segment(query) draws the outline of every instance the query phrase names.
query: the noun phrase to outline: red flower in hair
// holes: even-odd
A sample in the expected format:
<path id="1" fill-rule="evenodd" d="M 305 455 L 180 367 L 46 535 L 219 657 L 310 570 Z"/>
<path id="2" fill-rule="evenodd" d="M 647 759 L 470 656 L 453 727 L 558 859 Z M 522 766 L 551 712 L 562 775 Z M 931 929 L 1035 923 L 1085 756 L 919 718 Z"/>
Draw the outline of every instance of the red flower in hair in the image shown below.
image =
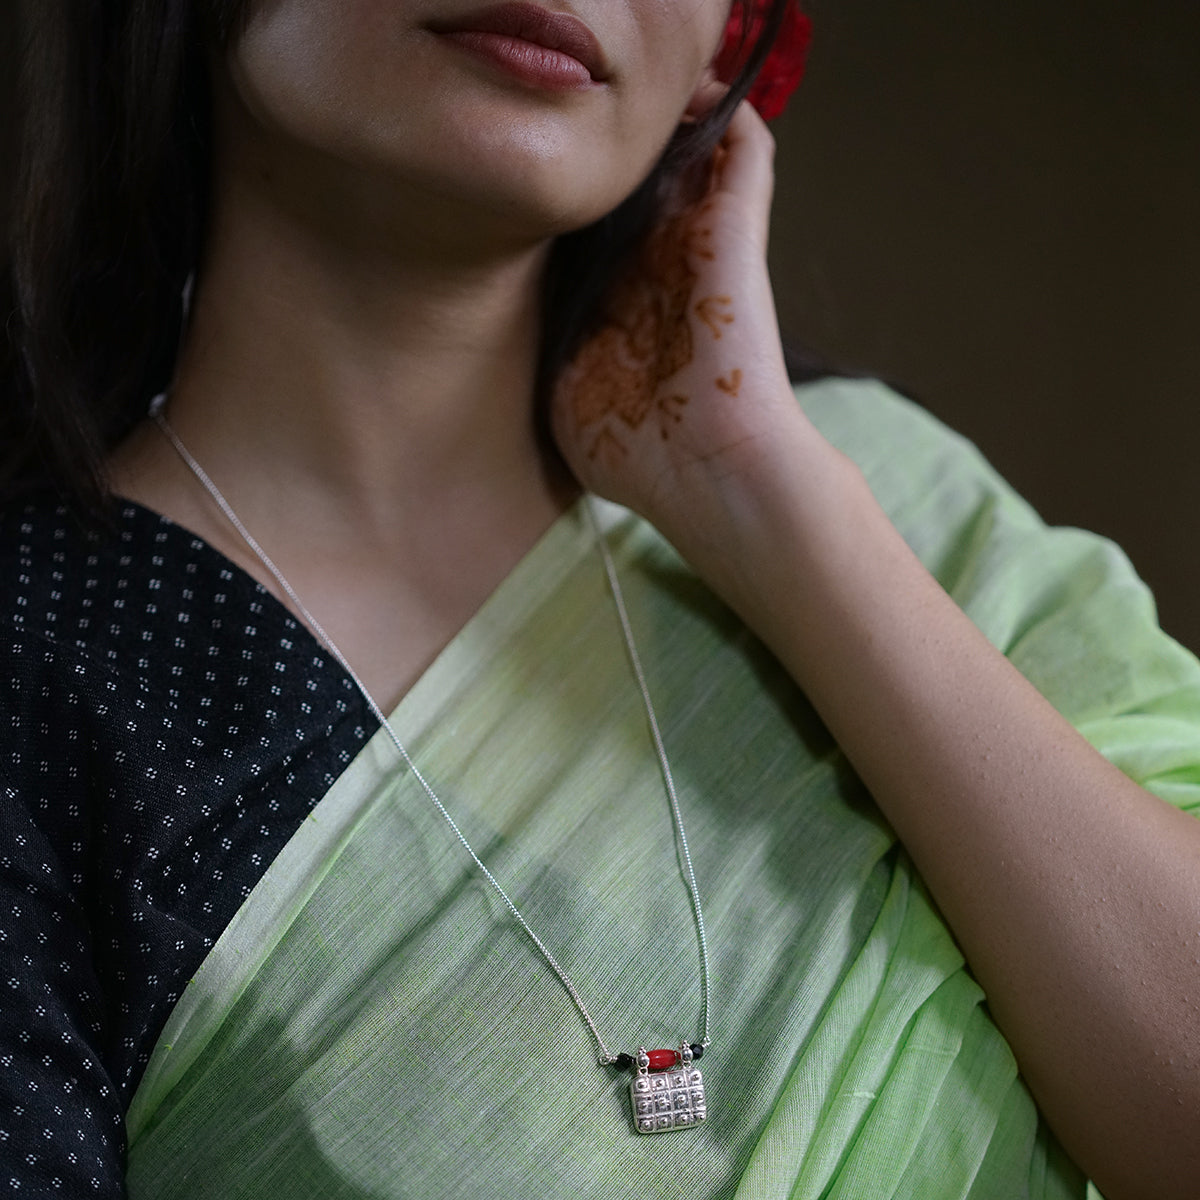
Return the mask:
<path id="1" fill-rule="evenodd" d="M 812 32 L 811 19 L 800 10 L 794 0 L 788 0 L 779 34 L 752 86 L 747 98 L 766 122 L 772 120 L 783 112 L 788 100 L 803 78 Z M 735 0 L 722 45 L 714 63 L 717 76 L 723 82 L 730 83 L 744 64 L 766 25 L 767 15 L 773 6 L 773 0 L 752 0 L 748 5 Z"/>

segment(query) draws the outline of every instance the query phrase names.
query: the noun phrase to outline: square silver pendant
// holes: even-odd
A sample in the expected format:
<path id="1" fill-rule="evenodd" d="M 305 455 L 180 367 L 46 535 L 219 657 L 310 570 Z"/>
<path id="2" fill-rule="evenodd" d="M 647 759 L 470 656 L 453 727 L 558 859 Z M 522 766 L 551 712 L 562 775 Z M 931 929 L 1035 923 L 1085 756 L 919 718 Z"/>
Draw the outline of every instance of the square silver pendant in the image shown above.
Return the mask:
<path id="1" fill-rule="evenodd" d="M 707 1108 L 702 1072 L 693 1065 L 675 1067 L 668 1070 L 636 1074 L 631 1084 L 631 1099 L 635 1127 L 639 1133 L 648 1134 L 693 1127 L 706 1119 Z"/>

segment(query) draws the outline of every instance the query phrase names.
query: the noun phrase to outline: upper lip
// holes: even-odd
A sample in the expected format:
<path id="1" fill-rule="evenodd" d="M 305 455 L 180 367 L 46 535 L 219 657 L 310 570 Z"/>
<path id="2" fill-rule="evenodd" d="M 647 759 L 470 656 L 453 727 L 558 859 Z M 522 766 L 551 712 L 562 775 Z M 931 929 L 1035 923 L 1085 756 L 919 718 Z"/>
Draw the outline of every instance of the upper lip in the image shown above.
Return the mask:
<path id="1" fill-rule="evenodd" d="M 435 19 L 427 26 L 435 33 L 479 32 L 505 35 L 567 54 L 582 63 L 595 81 L 601 82 L 609 77 L 610 68 L 599 42 L 589 27 L 580 18 L 567 13 L 550 11 L 538 5 L 515 1 L 482 7 L 464 15 Z"/>

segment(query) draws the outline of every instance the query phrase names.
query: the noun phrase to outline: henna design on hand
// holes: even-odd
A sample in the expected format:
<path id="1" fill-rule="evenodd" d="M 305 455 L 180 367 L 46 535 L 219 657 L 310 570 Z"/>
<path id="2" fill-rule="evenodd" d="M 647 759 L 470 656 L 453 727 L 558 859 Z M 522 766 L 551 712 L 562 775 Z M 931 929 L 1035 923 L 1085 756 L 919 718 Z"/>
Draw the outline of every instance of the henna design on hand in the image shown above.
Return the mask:
<path id="1" fill-rule="evenodd" d="M 663 440 L 669 440 L 670 425 L 682 422 L 682 414 L 680 410 L 688 404 L 689 396 L 675 394 L 661 398 L 657 404 L 660 433 Z"/>
<path id="2" fill-rule="evenodd" d="M 688 262 L 688 248 L 693 238 L 689 218 L 680 218 L 652 234 L 636 264 L 619 280 L 608 302 L 606 323 L 585 344 L 563 377 L 579 427 L 602 426 L 587 450 L 588 458 L 620 458 L 626 447 L 609 426 L 612 417 L 633 431 L 641 427 L 650 412 L 657 412 L 662 435 L 666 438 L 669 425 L 680 420 L 678 410 L 689 401 L 685 395 L 656 398 L 660 385 L 694 359 L 693 337 L 687 314 L 698 276 Z"/>
<path id="3" fill-rule="evenodd" d="M 695 222 L 707 217 L 714 207 L 714 202 L 710 199 L 702 204 L 685 233 L 685 250 L 688 255 L 706 261 L 715 261 L 716 253 L 712 244 L 712 225 L 700 226 Z"/>
<path id="4" fill-rule="evenodd" d="M 561 379 L 578 428 L 592 431 L 585 452 L 590 461 L 600 459 L 613 468 L 628 452 L 615 423 L 636 432 L 653 413 L 662 438 L 667 441 L 691 397 L 680 391 L 659 395 L 664 383 L 695 360 L 692 315 L 698 316 L 719 340 L 722 326 L 734 323 L 729 295 L 710 296 L 692 305 L 699 276 L 691 261 L 714 261 L 713 227 L 705 220 L 713 205 L 709 203 L 666 223 L 650 235 L 639 256 L 612 289 L 602 327 L 586 341 Z M 741 371 L 734 371 L 725 390 L 736 396 L 741 383 Z"/>
<path id="5" fill-rule="evenodd" d="M 696 314 L 710 329 L 715 339 L 720 340 L 722 336 L 721 325 L 728 325 L 734 323 L 735 317 L 730 313 L 719 311 L 723 307 L 732 304 L 731 299 L 728 295 L 708 296 L 697 302 L 694 310 Z"/>
<path id="6" fill-rule="evenodd" d="M 739 393 L 743 375 L 741 368 L 736 368 L 726 376 L 717 378 L 715 382 L 718 389 L 736 398 Z"/>

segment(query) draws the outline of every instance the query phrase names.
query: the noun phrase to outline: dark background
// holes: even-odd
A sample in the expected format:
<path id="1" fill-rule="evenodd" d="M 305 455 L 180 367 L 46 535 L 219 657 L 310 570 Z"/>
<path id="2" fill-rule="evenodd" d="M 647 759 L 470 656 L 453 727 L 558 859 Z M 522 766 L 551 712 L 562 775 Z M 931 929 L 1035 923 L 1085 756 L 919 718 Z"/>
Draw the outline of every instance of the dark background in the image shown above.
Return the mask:
<path id="1" fill-rule="evenodd" d="M 836 362 L 869 367 L 915 391 L 932 411 L 972 438 L 1049 521 L 1093 528 L 1119 541 L 1158 594 L 1163 625 L 1194 649 L 1200 649 L 1200 495 L 1195 470 L 1200 411 L 1200 4 L 1197 0 L 918 0 L 806 0 L 816 28 L 809 77 L 776 130 L 780 152 L 772 263 L 784 326 Z"/>
<path id="2" fill-rule="evenodd" d="M 1158 594 L 1164 627 L 1194 648 L 1200 648 L 1200 506 L 1193 465 L 1200 422 L 1200 6 L 1199 0 L 919 0 L 807 0 L 817 31 L 808 79 L 790 111 L 775 127 L 781 150 L 772 255 L 782 322 L 789 331 L 835 363 L 874 370 L 916 392 L 933 411 L 973 439 L 1050 521 L 1091 527 L 1120 541 Z M 16 34 L 12 0 L 0 2 L 0 182 L 11 174 L 11 88 Z"/>

